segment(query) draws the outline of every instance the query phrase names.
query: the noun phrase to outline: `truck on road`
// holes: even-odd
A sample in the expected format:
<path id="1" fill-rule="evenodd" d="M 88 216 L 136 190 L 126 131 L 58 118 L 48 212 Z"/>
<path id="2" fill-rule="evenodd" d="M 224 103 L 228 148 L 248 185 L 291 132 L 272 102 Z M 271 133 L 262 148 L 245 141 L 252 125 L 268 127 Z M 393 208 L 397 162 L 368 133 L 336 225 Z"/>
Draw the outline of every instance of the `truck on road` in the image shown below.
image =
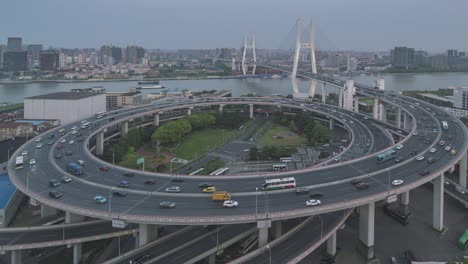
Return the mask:
<path id="1" fill-rule="evenodd" d="M 232 197 L 230 193 L 225 191 L 219 191 L 212 193 L 212 200 L 215 201 L 220 201 L 231 200 L 231 196 Z"/>

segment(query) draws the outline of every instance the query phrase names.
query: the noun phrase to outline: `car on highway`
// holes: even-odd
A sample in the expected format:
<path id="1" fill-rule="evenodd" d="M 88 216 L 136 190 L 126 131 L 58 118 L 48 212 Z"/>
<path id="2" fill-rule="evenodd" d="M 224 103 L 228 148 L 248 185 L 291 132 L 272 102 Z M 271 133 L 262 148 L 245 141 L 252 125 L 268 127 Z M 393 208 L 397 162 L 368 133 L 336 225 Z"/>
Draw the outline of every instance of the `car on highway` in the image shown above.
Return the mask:
<path id="1" fill-rule="evenodd" d="M 72 182 L 72 178 L 69 176 L 65 175 L 61 177 L 61 181 L 65 183 L 69 183 Z"/>
<path id="2" fill-rule="evenodd" d="M 112 192 L 112 196 L 121 197 L 123 197 L 127 195 L 127 192 L 125 192 L 120 190 L 116 190 Z"/>
<path id="3" fill-rule="evenodd" d="M 403 161 L 405 159 L 403 157 L 399 156 L 400 157 L 396 157 L 394 160 L 394 162 L 399 163 Z"/>
<path id="4" fill-rule="evenodd" d="M 172 186 L 170 187 L 165 189 L 165 192 L 172 193 L 177 193 L 181 192 L 181 187 L 177 186 Z"/>
<path id="5" fill-rule="evenodd" d="M 446 151 L 450 151 L 451 150 L 451 146 L 450 145 L 446 145 L 448 146 L 444 146 L 446 147 L 444 148 Z"/>
<path id="6" fill-rule="evenodd" d="M 438 160 L 435 158 L 428 158 L 427 161 L 429 164 L 432 164 L 436 162 Z"/>
<path id="7" fill-rule="evenodd" d="M 400 150 L 405 146 L 403 144 L 400 144 L 396 146 L 397 151 L 398 150 Z"/>
<path id="8" fill-rule="evenodd" d="M 431 153 L 434 153 L 438 150 L 436 148 L 432 148 L 428 151 Z"/>
<path id="9" fill-rule="evenodd" d="M 83 142 L 84 140 L 85 139 L 82 138 L 78 139 L 78 142 Z"/>
<path id="10" fill-rule="evenodd" d="M 309 192 L 308 188 L 300 187 L 299 187 L 295 189 L 295 193 L 298 194 L 307 194 Z"/>
<path id="11" fill-rule="evenodd" d="M 316 199 L 312 199 L 307 201 L 306 202 L 306 206 L 314 206 L 321 205 L 321 200 Z"/>
<path id="12" fill-rule="evenodd" d="M 53 179 L 49 180 L 49 186 L 54 188 L 55 187 L 61 186 L 60 185 L 60 181 L 59 181 L 56 179 Z"/>
<path id="13" fill-rule="evenodd" d="M 125 172 L 123 175 L 127 177 L 134 177 L 135 175 L 135 173 L 131 172 Z"/>
<path id="14" fill-rule="evenodd" d="M 175 177 L 171 179 L 171 182 L 179 182 L 180 183 L 185 181 L 181 178 L 179 177 Z"/>
<path id="15" fill-rule="evenodd" d="M 118 185 L 118 187 L 126 188 L 129 187 L 129 182 L 127 181 L 120 181 Z"/>
<path id="16" fill-rule="evenodd" d="M 227 200 L 223 202 L 223 207 L 225 208 L 229 208 L 238 207 L 238 202 L 233 200 Z"/>
<path id="17" fill-rule="evenodd" d="M 67 141 L 67 139 L 63 139 L 59 142 L 64 143 L 68 142 Z"/>
<path id="18" fill-rule="evenodd" d="M 424 160 L 424 156 L 421 155 L 421 156 L 416 157 L 417 162 L 418 161 L 420 161 Z"/>
<path id="19" fill-rule="evenodd" d="M 70 144 L 74 144 L 74 140 L 70 140 L 69 143 Z"/>
<path id="20" fill-rule="evenodd" d="M 75 130 L 79 127 L 75 126 L 74 126 L 70 129 Z"/>
<path id="21" fill-rule="evenodd" d="M 444 141 L 440 141 L 439 144 L 441 146 L 445 145 L 445 142 Z"/>
<path id="22" fill-rule="evenodd" d="M 418 136 L 418 132 L 414 132 L 413 135 L 414 136 Z"/>
<path id="23" fill-rule="evenodd" d="M 40 142 L 42 139 L 43 138 L 39 137 L 35 139 L 36 142 Z"/>
<path id="24" fill-rule="evenodd" d="M 413 155 L 413 156 L 418 154 L 418 151 L 415 150 L 413 151 L 409 154 Z"/>
<path id="25" fill-rule="evenodd" d="M 176 203 L 168 201 L 164 201 L 160 203 L 160 208 L 163 209 L 170 209 L 175 208 L 176 204 Z"/>
<path id="26" fill-rule="evenodd" d="M 56 154 L 55 157 L 57 159 L 61 159 L 62 157 L 62 155 L 60 154 Z"/>
<path id="27" fill-rule="evenodd" d="M 100 195 L 98 195 L 94 197 L 94 201 L 98 203 L 102 204 L 107 202 L 107 199 L 104 197 Z"/>
<path id="28" fill-rule="evenodd" d="M 24 156 L 28 155 L 29 152 L 27 150 L 23 150 L 25 151 L 22 151 L 21 155 Z"/>
<path id="29" fill-rule="evenodd" d="M 62 149 L 63 148 L 63 144 L 61 143 L 59 144 L 58 144 L 56 148 L 58 149 Z"/>
<path id="30" fill-rule="evenodd" d="M 50 141 L 46 144 L 49 145 L 53 145 L 55 143 L 52 141 Z"/>
<path id="31" fill-rule="evenodd" d="M 131 261 L 131 264 L 142 264 L 146 262 L 152 258 L 153 258 L 153 255 L 148 254 L 144 254 L 146 255 L 143 255 L 137 258 L 133 261 Z"/>
<path id="32" fill-rule="evenodd" d="M 393 180 L 392 183 L 393 186 L 397 186 L 403 184 L 404 181 L 400 179 L 396 179 L 398 180 Z"/>
<path id="33" fill-rule="evenodd" d="M 81 166 L 84 166 L 85 164 L 86 163 L 82 160 L 77 160 L 77 164 Z"/>
<path id="34" fill-rule="evenodd" d="M 49 197 L 51 197 L 57 199 L 63 196 L 63 194 L 61 192 L 57 191 L 51 191 L 48 193 Z"/>
<path id="35" fill-rule="evenodd" d="M 39 148 L 37 149 L 42 148 L 43 144 L 42 146 L 42 143 L 40 143 L 36 145 L 36 148 Z"/>
<path id="36" fill-rule="evenodd" d="M 36 164 L 36 160 L 35 159 L 31 159 L 29 162 L 30 165 L 35 165 Z"/>
<path id="37" fill-rule="evenodd" d="M 314 193 L 309 193 L 309 197 L 311 198 L 315 198 L 314 199 L 323 197 L 323 194 L 321 193 L 316 192 Z"/>
<path id="38" fill-rule="evenodd" d="M 74 153 L 70 150 L 68 150 L 64 153 L 68 156 L 70 156 Z"/>
<path id="39" fill-rule="evenodd" d="M 99 169 L 99 170 L 104 171 L 109 171 L 110 169 L 110 167 L 106 166 L 101 166 Z"/>
<path id="40" fill-rule="evenodd" d="M 200 188 L 205 188 L 214 186 L 210 183 L 204 182 L 205 183 L 201 183 L 197 186 Z"/>
<path id="41" fill-rule="evenodd" d="M 462 194 L 465 194 L 467 192 L 459 186 L 456 186 L 455 189 L 456 191 Z"/>
<path id="42" fill-rule="evenodd" d="M 211 193 L 216 191 L 216 188 L 213 186 L 205 188 L 204 188 L 202 192 L 207 193 Z"/>
<path id="43" fill-rule="evenodd" d="M 450 152 L 451 155 L 454 155 L 458 152 L 454 149 L 452 149 Z"/>
<path id="44" fill-rule="evenodd" d="M 79 133 L 75 130 L 74 130 L 70 133 L 72 134 L 76 134 Z"/>
<path id="45" fill-rule="evenodd" d="M 439 131 L 437 129 L 433 129 L 432 131 L 433 133 L 437 133 Z"/>
<path id="46" fill-rule="evenodd" d="M 55 137 L 55 135 L 54 134 L 50 134 L 48 137 L 48 139 L 51 139 Z"/>
<path id="47" fill-rule="evenodd" d="M 423 170 L 418 173 L 423 176 L 430 174 L 429 173 L 431 172 L 428 170 Z"/>
<path id="48" fill-rule="evenodd" d="M 338 156 L 334 158 L 334 161 L 338 161 L 337 162 L 341 160 L 341 156 Z"/>
<path id="49" fill-rule="evenodd" d="M 156 180 L 154 179 L 146 179 L 145 181 L 144 179 L 144 184 L 150 185 L 154 185 L 156 182 Z"/>

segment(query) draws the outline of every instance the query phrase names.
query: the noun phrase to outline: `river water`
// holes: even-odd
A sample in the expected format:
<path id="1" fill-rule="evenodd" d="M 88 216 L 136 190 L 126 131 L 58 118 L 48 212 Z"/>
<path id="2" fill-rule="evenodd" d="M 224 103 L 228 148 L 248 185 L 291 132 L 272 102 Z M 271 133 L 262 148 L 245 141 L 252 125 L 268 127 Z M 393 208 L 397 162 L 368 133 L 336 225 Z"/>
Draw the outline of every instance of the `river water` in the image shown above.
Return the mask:
<path id="1" fill-rule="evenodd" d="M 174 89 L 189 89 L 193 91 L 211 90 L 215 89 L 220 90 L 231 90 L 233 95 L 236 96 L 247 93 L 254 93 L 259 95 L 284 94 L 292 94 L 292 83 L 290 78 L 281 78 L 279 79 L 222 79 L 200 80 L 173 80 L 160 82 L 167 88 Z M 385 79 L 385 86 L 387 90 L 399 91 L 414 90 L 436 90 L 440 88 L 446 88 L 450 86 L 468 86 L 468 73 L 430 73 L 426 74 L 389 74 L 377 76 L 361 76 L 347 77 L 361 83 L 372 84 L 379 78 Z M 68 91 L 74 88 L 86 88 L 96 86 L 102 86 L 108 91 L 128 91 L 130 88 L 138 86 L 136 82 L 124 81 L 126 82 L 85 82 L 63 83 L 41 83 L 19 84 L 0 84 L 0 102 L 21 102 L 26 97 L 55 92 L 64 91 Z M 300 92 L 307 93 L 310 81 L 304 80 L 299 80 L 298 84 Z M 160 90 L 142 90 L 144 94 L 157 92 Z M 321 85 L 318 85 L 316 92 L 320 93 Z M 329 92 L 336 92 L 332 88 Z"/>

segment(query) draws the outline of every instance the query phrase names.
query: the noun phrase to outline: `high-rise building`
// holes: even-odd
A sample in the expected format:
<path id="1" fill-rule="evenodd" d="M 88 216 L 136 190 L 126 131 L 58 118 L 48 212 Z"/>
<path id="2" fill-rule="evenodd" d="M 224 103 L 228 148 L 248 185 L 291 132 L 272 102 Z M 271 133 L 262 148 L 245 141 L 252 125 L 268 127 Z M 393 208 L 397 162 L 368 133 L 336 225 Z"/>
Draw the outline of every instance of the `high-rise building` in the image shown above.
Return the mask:
<path id="1" fill-rule="evenodd" d="M 391 51 L 392 57 L 392 66 L 395 68 L 408 69 L 414 66 L 414 55 L 415 53 L 413 48 L 403 47 L 396 47 Z"/>
<path id="2" fill-rule="evenodd" d="M 137 64 L 137 48 L 139 47 L 131 45 L 133 46 L 127 46 L 125 52 L 125 62 L 128 63 L 133 64 Z"/>
<path id="3" fill-rule="evenodd" d="M 4 57 L 4 52 L 6 52 L 6 46 L 4 45 L 0 45 L 0 65 L 3 65 Z"/>
<path id="4" fill-rule="evenodd" d="M 458 59 L 459 55 L 457 50 L 452 50 L 454 49 L 447 51 L 448 61 L 448 65 L 451 66 L 456 66 L 454 65 L 458 64 Z"/>
<path id="5" fill-rule="evenodd" d="M 59 52 L 56 50 L 46 50 L 40 52 L 40 70 L 43 71 L 56 71 L 60 64 L 59 61 Z"/>
<path id="6" fill-rule="evenodd" d="M 111 55 L 114 61 L 114 64 L 118 64 L 122 62 L 123 55 L 122 48 L 113 46 L 111 50 Z"/>
<path id="7" fill-rule="evenodd" d="M 30 44 L 32 45 L 28 45 L 27 49 L 28 53 L 28 55 L 31 55 L 32 57 L 33 62 L 39 62 L 39 60 L 40 52 L 41 52 L 43 48 L 42 45 L 38 44 Z"/>
<path id="8" fill-rule="evenodd" d="M 455 108 L 458 108 L 468 110 L 468 87 L 456 87 L 454 90 L 453 96 L 454 104 L 453 104 Z"/>
<path id="9" fill-rule="evenodd" d="M 9 37 L 7 41 L 7 51 L 16 52 L 22 51 L 22 38 L 18 37 Z"/>
<path id="10" fill-rule="evenodd" d="M 357 70 L 358 65 L 358 61 L 355 57 L 351 57 L 351 59 L 348 54 L 347 61 L 347 71 L 349 72 L 353 72 Z"/>
<path id="11" fill-rule="evenodd" d="M 4 70 L 7 71 L 11 72 L 26 71 L 27 69 L 27 52 L 20 51 L 12 52 L 8 51 L 4 53 Z"/>

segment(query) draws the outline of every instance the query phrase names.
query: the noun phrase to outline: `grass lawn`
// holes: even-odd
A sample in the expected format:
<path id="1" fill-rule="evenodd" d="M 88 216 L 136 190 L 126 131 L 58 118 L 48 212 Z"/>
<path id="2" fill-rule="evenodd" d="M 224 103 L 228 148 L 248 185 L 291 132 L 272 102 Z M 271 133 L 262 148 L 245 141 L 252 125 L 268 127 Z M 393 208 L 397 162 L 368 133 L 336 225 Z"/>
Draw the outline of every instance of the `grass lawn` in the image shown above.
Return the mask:
<path id="1" fill-rule="evenodd" d="M 203 130 L 194 132 L 187 136 L 177 147 L 174 151 L 176 157 L 184 159 L 191 160 L 205 153 L 209 150 L 213 148 L 222 144 L 224 139 L 224 143 L 236 136 L 240 132 L 237 130 L 225 130 L 219 129 L 209 128 Z"/>
<path id="2" fill-rule="evenodd" d="M 307 139 L 303 136 L 297 134 L 291 131 L 288 127 L 275 124 L 274 123 L 265 133 L 260 139 L 260 142 L 265 146 L 292 146 L 304 144 L 307 144 Z"/>
<path id="3" fill-rule="evenodd" d="M 0 107 L 0 112 L 14 110 L 18 109 L 22 109 L 24 107 L 24 103 L 15 103 L 17 104 L 12 104 L 4 107 Z"/>

